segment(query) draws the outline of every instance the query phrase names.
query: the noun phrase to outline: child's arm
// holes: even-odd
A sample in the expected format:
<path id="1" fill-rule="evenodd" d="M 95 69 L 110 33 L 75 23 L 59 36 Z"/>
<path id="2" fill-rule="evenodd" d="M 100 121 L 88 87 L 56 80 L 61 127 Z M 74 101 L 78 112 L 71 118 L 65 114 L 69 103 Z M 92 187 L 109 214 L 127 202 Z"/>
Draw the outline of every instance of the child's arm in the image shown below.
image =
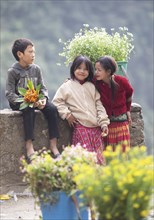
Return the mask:
<path id="1" fill-rule="evenodd" d="M 52 102 L 57 108 L 58 112 L 60 116 L 63 120 L 67 118 L 71 113 L 70 109 L 69 111 L 69 106 L 70 105 L 66 104 L 66 100 L 69 96 L 69 93 L 66 91 L 68 91 L 67 89 L 67 85 L 66 85 L 67 83 L 64 84 L 63 83 L 57 91 L 52 101 Z"/>
<path id="2" fill-rule="evenodd" d="M 16 90 L 16 86 L 17 80 L 15 76 L 15 74 L 11 68 L 10 70 L 9 68 L 8 73 L 6 84 L 6 88 L 5 93 L 6 97 L 10 103 L 14 104 L 14 105 L 16 104 L 15 100 L 20 96 L 15 92 L 17 92 Z"/>
<path id="3" fill-rule="evenodd" d="M 107 129 L 104 127 L 107 127 L 110 123 L 110 121 L 107 114 L 105 109 L 103 105 L 102 104 L 101 100 L 100 99 L 100 95 L 96 89 L 96 97 L 95 95 L 96 99 L 96 104 L 97 114 L 97 118 L 99 126 L 101 126 L 102 130 L 102 131 L 106 132 Z"/>
<path id="4" fill-rule="evenodd" d="M 48 99 L 49 98 L 48 95 L 48 90 L 44 82 L 44 81 L 41 69 L 36 65 L 38 76 L 38 84 L 40 84 L 41 85 L 40 92 L 41 93 Z"/>

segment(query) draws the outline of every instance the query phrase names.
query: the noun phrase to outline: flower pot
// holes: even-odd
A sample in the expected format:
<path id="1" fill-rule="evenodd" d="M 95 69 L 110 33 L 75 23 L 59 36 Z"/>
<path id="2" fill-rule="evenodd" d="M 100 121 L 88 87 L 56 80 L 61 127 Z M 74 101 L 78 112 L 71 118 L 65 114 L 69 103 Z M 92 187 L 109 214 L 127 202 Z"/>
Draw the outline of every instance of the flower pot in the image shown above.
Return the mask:
<path id="1" fill-rule="evenodd" d="M 116 73 L 118 75 L 127 76 L 127 63 L 129 62 L 125 61 L 117 61 L 118 67 L 118 69 Z"/>
<path id="2" fill-rule="evenodd" d="M 79 211 L 80 213 L 77 212 L 77 208 L 71 196 L 67 195 L 65 192 L 57 191 L 51 193 L 53 200 L 52 198 L 52 202 L 45 203 L 43 202 L 39 203 L 41 204 L 41 208 L 42 216 L 43 220 L 87 220 L 89 219 L 88 214 L 88 207 L 79 207 Z M 78 191 L 75 195 L 76 200 L 80 205 L 81 200 L 79 197 L 79 193 Z"/>

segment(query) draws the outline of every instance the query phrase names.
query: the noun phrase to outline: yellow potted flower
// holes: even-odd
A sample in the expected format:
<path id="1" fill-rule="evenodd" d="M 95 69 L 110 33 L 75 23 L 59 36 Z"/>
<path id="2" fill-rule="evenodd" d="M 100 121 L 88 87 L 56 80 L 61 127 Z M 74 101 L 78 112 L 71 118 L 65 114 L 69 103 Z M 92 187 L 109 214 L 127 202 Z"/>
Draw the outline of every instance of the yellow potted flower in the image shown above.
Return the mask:
<path id="1" fill-rule="evenodd" d="M 87 203 L 84 207 L 80 207 L 81 200 L 79 197 L 80 192 L 78 190 L 75 182 L 73 178 L 77 174 L 73 171 L 73 167 L 75 164 L 78 165 L 88 164 L 91 166 L 95 166 L 97 161 L 95 153 L 89 152 L 81 146 L 77 145 L 78 146 L 69 146 L 64 149 L 59 159 L 53 159 L 49 152 L 45 151 L 40 155 L 36 154 L 36 158 L 32 162 L 31 164 L 27 164 L 26 160 L 22 159 L 22 170 L 24 173 L 24 180 L 28 183 L 33 194 L 36 200 L 40 205 L 42 213 L 43 220 L 49 219 L 52 220 L 57 220 L 68 219 L 75 220 L 79 218 L 86 220 L 88 220 L 88 214 Z"/>
<path id="2" fill-rule="evenodd" d="M 115 152 L 113 152 L 111 147 L 108 147 L 104 154 L 106 158 L 107 163 L 107 167 L 101 167 L 97 168 L 86 165 L 77 167 L 75 164 L 74 169 L 75 171 L 79 170 L 80 171 L 74 179 L 77 184 L 79 189 L 83 192 L 84 196 L 90 201 L 94 203 L 99 220 L 141 220 L 148 216 L 150 209 L 154 207 L 150 207 L 150 201 L 152 197 L 153 183 L 153 161 L 152 156 L 146 154 L 146 149 L 144 146 L 140 147 L 135 147 L 132 149 L 128 149 L 126 153 L 121 153 L 121 146 L 117 147 Z"/>
<path id="3" fill-rule="evenodd" d="M 127 68 L 127 63 L 130 58 L 130 55 L 134 49 L 133 40 L 133 34 L 129 32 L 127 27 L 119 27 L 117 31 L 116 30 L 112 28 L 108 33 L 105 28 L 101 28 L 93 27 L 95 28 L 90 28 L 88 24 L 84 24 L 82 29 L 77 33 L 75 33 L 74 38 L 70 39 L 65 42 L 60 39 L 59 38 L 59 42 L 63 44 L 63 50 L 59 55 L 63 57 L 65 57 L 65 64 L 67 65 L 73 61 L 76 56 L 81 55 L 85 55 L 89 57 L 93 63 L 95 63 L 97 59 L 101 57 L 101 56 L 108 55 L 112 56 L 118 62 L 119 66 L 119 74 L 123 74 L 121 68 L 122 64 L 126 71 Z"/>

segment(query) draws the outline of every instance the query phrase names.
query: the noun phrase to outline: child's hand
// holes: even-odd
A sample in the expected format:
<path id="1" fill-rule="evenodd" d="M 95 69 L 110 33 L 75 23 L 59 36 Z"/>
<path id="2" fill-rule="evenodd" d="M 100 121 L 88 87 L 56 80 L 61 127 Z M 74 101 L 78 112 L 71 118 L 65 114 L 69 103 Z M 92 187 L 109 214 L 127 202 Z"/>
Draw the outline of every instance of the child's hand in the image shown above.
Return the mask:
<path id="1" fill-rule="evenodd" d="M 71 114 L 67 117 L 67 120 L 69 124 L 70 127 L 74 127 L 74 125 L 78 123 L 77 119 Z"/>
<path id="2" fill-rule="evenodd" d="M 130 111 L 127 111 L 127 116 L 130 127 L 132 124 L 131 114 Z"/>
<path id="3" fill-rule="evenodd" d="M 39 105 L 39 101 L 38 101 L 34 103 L 34 108 L 38 107 Z"/>
<path id="4" fill-rule="evenodd" d="M 39 109 L 43 109 L 45 107 L 47 99 L 45 98 L 43 99 L 42 99 L 38 101 L 39 103 L 39 105 L 37 106 Z"/>
<path id="5" fill-rule="evenodd" d="M 108 127 L 106 126 L 105 125 L 102 129 L 102 134 L 101 132 L 102 137 L 106 137 L 108 134 Z"/>

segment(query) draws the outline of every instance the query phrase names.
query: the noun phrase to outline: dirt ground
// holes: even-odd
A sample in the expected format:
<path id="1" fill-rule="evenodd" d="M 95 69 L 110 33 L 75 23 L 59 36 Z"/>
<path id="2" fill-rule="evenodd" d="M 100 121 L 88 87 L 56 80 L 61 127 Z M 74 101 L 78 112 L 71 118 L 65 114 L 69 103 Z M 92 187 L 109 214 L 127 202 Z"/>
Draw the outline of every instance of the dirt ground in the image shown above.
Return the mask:
<path id="1" fill-rule="evenodd" d="M 8 200 L 7 198 L 6 201 L 4 198 L 0 200 L 0 220 L 40 220 L 41 218 L 41 213 L 40 208 L 36 203 L 36 202 L 29 189 L 27 188 L 23 191 L 21 191 L 23 190 L 18 188 L 18 194 L 17 191 L 10 191 L 6 194 L 4 195 L 8 195 L 10 196 Z"/>
<path id="2" fill-rule="evenodd" d="M 33 197 L 31 196 L 16 196 L 16 199 L 12 198 L 8 200 L 0 200 L 0 220 L 40 220 L 41 212 L 39 206 L 35 204 L 35 201 Z"/>
<path id="3" fill-rule="evenodd" d="M 10 199 L 6 200 L 0 200 L 0 220 L 41 220 L 42 218 L 40 208 L 36 203 L 31 193 L 27 192 L 29 193 L 18 193 L 13 195 Z M 153 210 L 150 214 L 150 216 L 145 220 L 154 220 L 154 212 Z"/>

